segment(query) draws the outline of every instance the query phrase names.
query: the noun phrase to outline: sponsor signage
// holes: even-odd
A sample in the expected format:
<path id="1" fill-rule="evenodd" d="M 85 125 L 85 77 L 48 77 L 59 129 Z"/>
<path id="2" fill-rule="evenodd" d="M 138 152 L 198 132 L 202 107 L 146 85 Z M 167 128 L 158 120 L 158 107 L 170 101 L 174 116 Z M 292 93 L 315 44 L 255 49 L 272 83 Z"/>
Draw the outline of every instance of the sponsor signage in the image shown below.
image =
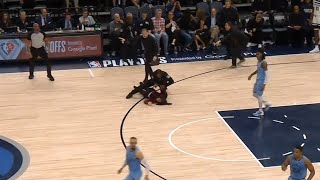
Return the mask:
<path id="1" fill-rule="evenodd" d="M 58 59 L 63 58 L 88 57 L 101 56 L 103 49 L 101 41 L 101 37 L 99 33 L 95 35 L 68 36 L 47 37 L 49 42 L 46 48 L 48 53 L 49 58 L 54 58 Z M 30 48 L 27 45 L 27 38 L 22 39 L 0 39 L 0 60 L 25 60 L 31 58 Z"/>
<path id="2" fill-rule="evenodd" d="M 110 67 L 134 66 L 137 65 L 144 65 L 145 62 L 143 58 L 138 58 L 136 62 L 135 63 L 133 59 L 128 59 L 125 61 L 118 58 L 106 57 L 101 61 L 88 61 L 88 63 L 89 67 L 93 68 Z M 159 57 L 160 61 L 160 64 L 172 63 L 183 62 L 207 61 L 212 60 L 219 60 L 223 59 L 226 55 L 201 54 L 203 55 L 199 55 L 181 56 L 177 56 Z M 243 52 L 244 57 L 252 57 L 256 55 L 256 53 L 248 52 L 244 53 Z"/>

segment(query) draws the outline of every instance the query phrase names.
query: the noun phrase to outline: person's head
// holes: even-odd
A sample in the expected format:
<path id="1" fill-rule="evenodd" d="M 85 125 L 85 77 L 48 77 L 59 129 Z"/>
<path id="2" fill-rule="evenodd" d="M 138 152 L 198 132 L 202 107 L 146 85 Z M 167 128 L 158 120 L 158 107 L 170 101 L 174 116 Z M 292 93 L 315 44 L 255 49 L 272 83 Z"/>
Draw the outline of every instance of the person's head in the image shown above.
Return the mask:
<path id="1" fill-rule="evenodd" d="M 199 20 L 205 20 L 206 19 L 206 15 L 205 11 L 201 10 L 198 10 L 196 14 L 196 16 L 198 19 Z"/>
<path id="2" fill-rule="evenodd" d="M 293 8 L 293 12 L 294 14 L 298 14 L 300 10 L 298 5 L 295 5 Z"/>
<path id="3" fill-rule="evenodd" d="M 232 4 L 231 0 L 226 0 L 225 2 L 225 6 L 226 8 L 230 8 Z"/>
<path id="4" fill-rule="evenodd" d="M 155 17 L 157 18 L 161 18 L 162 16 L 162 10 L 161 9 L 157 9 L 155 13 Z"/>
<path id="5" fill-rule="evenodd" d="M 113 17 L 115 22 L 118 22 L 116 23 L 120 22 L 121 18 L 119 14 L 117 13 L 115 13 Z"/>
<path id="6" fill-rule="evenodd" d="M 174 13 L 172 12 L 168 12 L 168 18 L 169 20 L 173 20 L 174 16 Z"/>
<path id="7" fill-rule="evenodd" d="M 7 12 L 3 12 L 2 15 L 2 21 L 4 22 L 8 21 L 9 17 L 9 14 Z"/>
<path id="8" fill-rule="evenodd" d="M 158 78 L 161 78 L 162 70 L 158 69 L 154 72 L 156 74 L 154 75 Z"/>
<path id="9" fill-rule="evenodd" d="M 131 150 L 135 150 L 137 143 L 137 138 L 135 137 L 131 137 L 130 140 L 129 145 L 130 143 L 130 148 Z"/>
<path id="10" fill-rule="evenodd" d="M 34 33 L 35 32 L 37 32 L 35 33 L 40 32 L 40 25 L 38 23 L 34 23 L 33 26 Z"/>
<path id="11" fill-rule="evenodd" d="M 261 48 L 259 48 L 256 53 L 256 58 L 257 56 L 258 61 L 261 61 L 265 59 L 265 53 L 263 49 Z"/>
<path id="12" fill-rule="evenodd" d="M 148 12 L 147 11 L 143 11 L 141 14 L 141 19 L 143 20 L 147 19 L 148 15 Z"/>
<path id="13" fill-rule="evenodd" d="M 262 20 L 263 16 L 262 14 L 258 13 L 255 18 L 256 23 L 257 22 L 260 22 Z"/>
<path id="14" fill-rule="evenodd" d="M 190 18 L 192 14 L 191 15 L 191 10 L 189 9 L 185 9 L 187 10 L 183 11 L 183 15 L 182 16 L 183 18 L 188 19 Z"/>
<path id="15" fill-rule="evenodd" d="M 41 8 L 41 15 L 45 17 L 48 16 L 48 12 L 47 9 L 43 8 L 42 10 Z"/>
<path id="16" fill-rule="evenodd" d="M 82 15 L 85 19 L 86 18 L 90 15 L 89 14 L 88 10 L 84 9 L 82 13 Z"/>
<path id="17" fill-rule="evenodd" d="M 68 12 L 66 12 L 65 15 L 65 19 L 67 20 L 71 20 L 71 14 Z"/>
<path id="18" fill-rule="evenodd" d="M 293 154 L 296 159 L 301 159 L 303 155 L 303 147 L 299 145 L 300 146 L 296 146 L 294 149 L 294 150 Z"/>
<path id="19" fill-rule="evenodd" d="M 214 17 L 216 16 L 217 12 L 215 8 L 212 8 L 211 11 L 211 16 Z"/>
<path id="20" fill-rule="evenodd" d="M 227 31 L 231 31 L 233 27 L 233 23 L 229 21 L 225 23 L 225 30 Z"/>
<path id="21" fill-rule="evenodd" d="M 25 11 L 20 11 L 19 16 L 21 20 L 25 20 L 27 16 Z"/>
<path id="22" fill-rule="evenodd" d="M 130 11 L 128 14 L 127 12 L 126 19 L 126 23 L 131 24 L 133 23 L 133 15 Z"/>
<path id="23" fill-rule="evenodd" d="M 149 36 L 149 32 L 147 28 L 143 27 L 145 28 L 142 28 L 142 32 L 141 30 L 142 36 L 143 38 L 147 38 Z"/>

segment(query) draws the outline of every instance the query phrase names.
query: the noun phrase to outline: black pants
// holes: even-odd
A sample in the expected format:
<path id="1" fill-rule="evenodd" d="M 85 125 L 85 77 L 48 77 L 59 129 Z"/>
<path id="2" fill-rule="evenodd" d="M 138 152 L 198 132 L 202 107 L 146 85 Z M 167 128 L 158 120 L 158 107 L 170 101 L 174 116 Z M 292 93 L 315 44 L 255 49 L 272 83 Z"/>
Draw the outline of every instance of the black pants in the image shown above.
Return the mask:
<path id="1" fill-rule="evenodd" d="M 46 63 L 47 71 L 47 75 L 50 76 L 51 76 L 51 64 L 48 58 L 48 55 L 44 47 L 38 48 L 31 47 L 30 49 L 32 57 L 29 62 L 29 71 L 30 75 L 33 75 L 34 73 L 35 62 L 38 56 L 40 56 L 45 63 Z"/>
<path id="2" fill-rule="evenodd" d="M 232 58 L 232 66 L 236 66 L 237 64 L 237 59 L 239 58 L 240 60 L 244 60 L 244 57 L 243 57 L 241 48 L 230 48 L 230 54 Z"/>
<path id="3" fill-rule="evenodd" d="M 249 42 L 253 43 L 260 44 L 262 45 L 263 37 L 263 33 L 259 31 L 257 32 L 255 32 L 251 35 L 253 36 L 248 35 L 250 39 Z"/>
<path id="4" fill-rule="evenodd" d="M 146 82 L 146 80 L 147 82 L 149 75 L 151 79 L 152 77 L 153 71 L 151 66 L 152 58 L 153 57 L 146 57 L 145 60 L 145 75 L 144 82 Z"/>
<path id="5" fill-rule="evenodd" d="M 312 26 L 307 26 L 305 29 L 305 36 L 307 43 L 308 47 L 309 46 L 313 45 L 313 40 L 312 40 L 314 36 L 314 30 Z"/>
<path id="6" fill-rule="evenodd" d="M 134 62 L 137 62 L 137 48 L 138 44 L 137 39 L 130 39 L 129 42 L 131 43 L 122 45 L 121 49 L 120 50 L 120 57 L 124 60 L 122 61 L 127 61 L 128 57 L 129 59 L 133 59 Z"/>
<path id="7" fill-rule="evenodd" d="M 304 31 L 303 29 L 297 30 L 289 29 L 289 41 L 292 46 L 293 47 L 298 48 L 303 47 L 304 43 L 304 39 L 305 35 L 304 36 Z"/>

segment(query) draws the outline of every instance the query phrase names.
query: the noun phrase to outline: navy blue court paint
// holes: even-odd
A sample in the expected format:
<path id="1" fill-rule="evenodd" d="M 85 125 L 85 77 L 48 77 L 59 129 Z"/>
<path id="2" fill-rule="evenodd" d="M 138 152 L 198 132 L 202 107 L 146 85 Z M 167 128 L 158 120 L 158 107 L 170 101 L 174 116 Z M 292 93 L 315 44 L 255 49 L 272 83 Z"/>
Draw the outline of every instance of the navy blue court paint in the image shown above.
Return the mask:
<path id="1" fill-rule="evenodd" d="M 0 180 L 2 180 L 17 179 L 26 169 L 29 163 L 29 158 L 28 154 L 24 148 L 20 145 L 13 141 L 7 138 L 3 137 L 0 136 Z"/>
<path id="2" fill-rule="evenodd" d="M 320 115 L 320 104 L 309 104 L 305 105 L 300 105 L 288 106 L 274 107 L 269 110 L 261 120 L 249 118 L 258 109 L 248 109 L 224 111 L 218 112 L 222 117 L 233 116 L 235 118 L 223 118 L 227 123 L 245 144 L 255 156 L 257 159 L 270 158 L 265 160 L 259 160 L 264 167 L 276 166 L 280 166 L 286 158 L 286 154 L 290 153 L 296 145 L 304 145 L 304 154 L 313 162 L 320 162 L 320 151 L 317 149 L 320 148 L 320 123 L 319 119 Z"/>

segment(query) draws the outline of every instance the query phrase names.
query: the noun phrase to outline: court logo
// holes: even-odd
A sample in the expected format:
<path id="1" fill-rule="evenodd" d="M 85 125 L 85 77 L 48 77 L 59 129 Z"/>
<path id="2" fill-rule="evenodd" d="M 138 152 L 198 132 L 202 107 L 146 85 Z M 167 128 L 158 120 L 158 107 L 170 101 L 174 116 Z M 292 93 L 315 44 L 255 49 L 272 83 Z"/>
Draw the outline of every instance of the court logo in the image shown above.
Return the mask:
<path id="1" fill-rule="evenodd" d="M 0 180 L 15 180 L 24 173 L 29 164 L 29 155 L 28 153 L 21 145 L 14 141 L 2 136 L 0 136 Z"/>
<path id="2" fill-rule="evenodd" d="M 88 61 L 88 64 L 90 68 L 101 68 L 102 66 L 100 62 L 98 61 Z"/>
<path id="3" fill-rule="evenodd" d="M 15 43 L 11 42 L 12 41 L 8 41 L 1 44 L 1 50 L 8 56 L 13 52 L 16 46 Z"/>

